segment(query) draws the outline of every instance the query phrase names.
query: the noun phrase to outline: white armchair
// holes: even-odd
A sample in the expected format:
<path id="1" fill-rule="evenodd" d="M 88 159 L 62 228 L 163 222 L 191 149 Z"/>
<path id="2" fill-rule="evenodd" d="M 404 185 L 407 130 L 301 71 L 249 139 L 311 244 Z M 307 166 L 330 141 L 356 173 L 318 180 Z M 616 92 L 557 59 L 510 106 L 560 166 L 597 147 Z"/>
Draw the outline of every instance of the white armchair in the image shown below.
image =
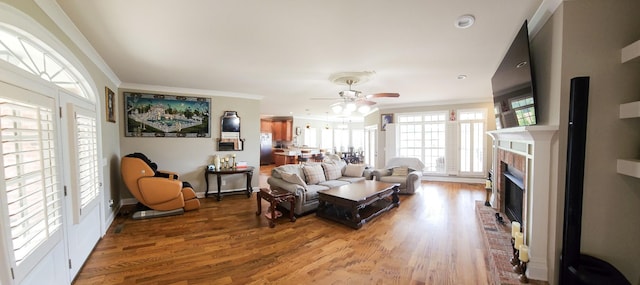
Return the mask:
<path id="1" fill-rule="evenodd" d="M 417 158 L 403 157 L 394 157 L 389 160 L 384 168 L 374 170 L 372 173 L 376 181 L 395 183 L 400 183 L 400 193 L 409 194 L 413 194 L 421 185 L 422 169 L 424 168 L 424 164 Z"/>

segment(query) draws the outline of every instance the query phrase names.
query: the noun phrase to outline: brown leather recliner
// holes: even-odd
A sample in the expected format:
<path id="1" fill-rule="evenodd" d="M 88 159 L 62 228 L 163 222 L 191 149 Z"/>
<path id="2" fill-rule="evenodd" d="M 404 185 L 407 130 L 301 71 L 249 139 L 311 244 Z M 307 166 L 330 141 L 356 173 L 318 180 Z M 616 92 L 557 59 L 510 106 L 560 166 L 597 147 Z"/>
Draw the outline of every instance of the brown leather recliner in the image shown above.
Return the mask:
<path id="1" fill-rule="evenodd" d="M 126 186 L 134 197 L 142 204 L 154 210 L 161 211 L 167 211 L 179 209 L 183 209 L 187 211 L 199 209 L 201 203 L 197 198 L 194 190 L 188 183 L 180 181 L 176 173 L 157 170 L 157 165 L 149 160 L 144 154 L 138 153 L 133 153 L 122 158 L 121 163 L 121 171 L 122 177 Z"/>

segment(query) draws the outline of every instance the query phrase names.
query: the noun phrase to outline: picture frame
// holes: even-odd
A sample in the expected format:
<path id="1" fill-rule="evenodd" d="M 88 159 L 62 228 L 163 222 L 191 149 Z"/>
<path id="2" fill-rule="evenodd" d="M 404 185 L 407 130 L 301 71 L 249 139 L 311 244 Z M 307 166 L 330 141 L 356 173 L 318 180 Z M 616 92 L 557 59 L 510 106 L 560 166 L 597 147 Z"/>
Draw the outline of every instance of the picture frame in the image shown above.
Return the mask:
<path id="1" fill-rule="evenodd" d="M 106 109 L 105 117 L 107 122 L 110 122 L 115 123 L 116 121 L 115 106 L 115 94 L 110 88 L 106 87 L 105 88 L 105 111 Z"/>
<path id="2" fill-rule="evenodd" d="M 386 131 L 387 124 L 392 124 L 393 122 L 393 114 L 382 114 L 381 117 L 381 131 Z"/>
<path id="3" fill-rule="evenodd" d="M 188 96 L 170 95 L 132 92 L 123 92 L 124 99 L 125 131 L 125 137 L 151 137 L 196 138 L 211 138 L 211 133 L 210 120 L 211 98 Z"/>

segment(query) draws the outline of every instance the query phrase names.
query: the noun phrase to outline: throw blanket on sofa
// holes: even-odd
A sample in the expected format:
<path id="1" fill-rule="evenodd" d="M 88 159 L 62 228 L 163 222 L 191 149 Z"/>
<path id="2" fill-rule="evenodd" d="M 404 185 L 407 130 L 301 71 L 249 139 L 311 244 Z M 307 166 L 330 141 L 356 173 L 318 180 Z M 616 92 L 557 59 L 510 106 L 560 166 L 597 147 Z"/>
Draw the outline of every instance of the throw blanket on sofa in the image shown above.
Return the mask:
<path id="1" fill-rule="evenodd" d="M 394 157 L 389 160 L 386 165 L 385 168 L 390 169 L 395 167 L 406 166 L 412 169 L 417 170 L 422 170 L 425 166 L 422 161 L 416 158 L 404 157 Z"/>

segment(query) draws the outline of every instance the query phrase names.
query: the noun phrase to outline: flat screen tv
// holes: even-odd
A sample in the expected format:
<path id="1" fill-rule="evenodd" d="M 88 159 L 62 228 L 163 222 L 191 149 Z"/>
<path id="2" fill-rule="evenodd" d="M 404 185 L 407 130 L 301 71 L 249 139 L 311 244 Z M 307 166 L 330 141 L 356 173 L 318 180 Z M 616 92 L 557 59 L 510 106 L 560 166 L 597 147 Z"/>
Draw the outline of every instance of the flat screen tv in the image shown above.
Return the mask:
<path id="1" fill-rule="evenodd" d="M 525 21 L 512 43 L 492 78 L 492 84 L 496 125 L 498 129 L 514 127 L 534 125 L 537 123 L 536 109 L 536 99 L 533 69 L 531 62 L 527 22 Z"/>

